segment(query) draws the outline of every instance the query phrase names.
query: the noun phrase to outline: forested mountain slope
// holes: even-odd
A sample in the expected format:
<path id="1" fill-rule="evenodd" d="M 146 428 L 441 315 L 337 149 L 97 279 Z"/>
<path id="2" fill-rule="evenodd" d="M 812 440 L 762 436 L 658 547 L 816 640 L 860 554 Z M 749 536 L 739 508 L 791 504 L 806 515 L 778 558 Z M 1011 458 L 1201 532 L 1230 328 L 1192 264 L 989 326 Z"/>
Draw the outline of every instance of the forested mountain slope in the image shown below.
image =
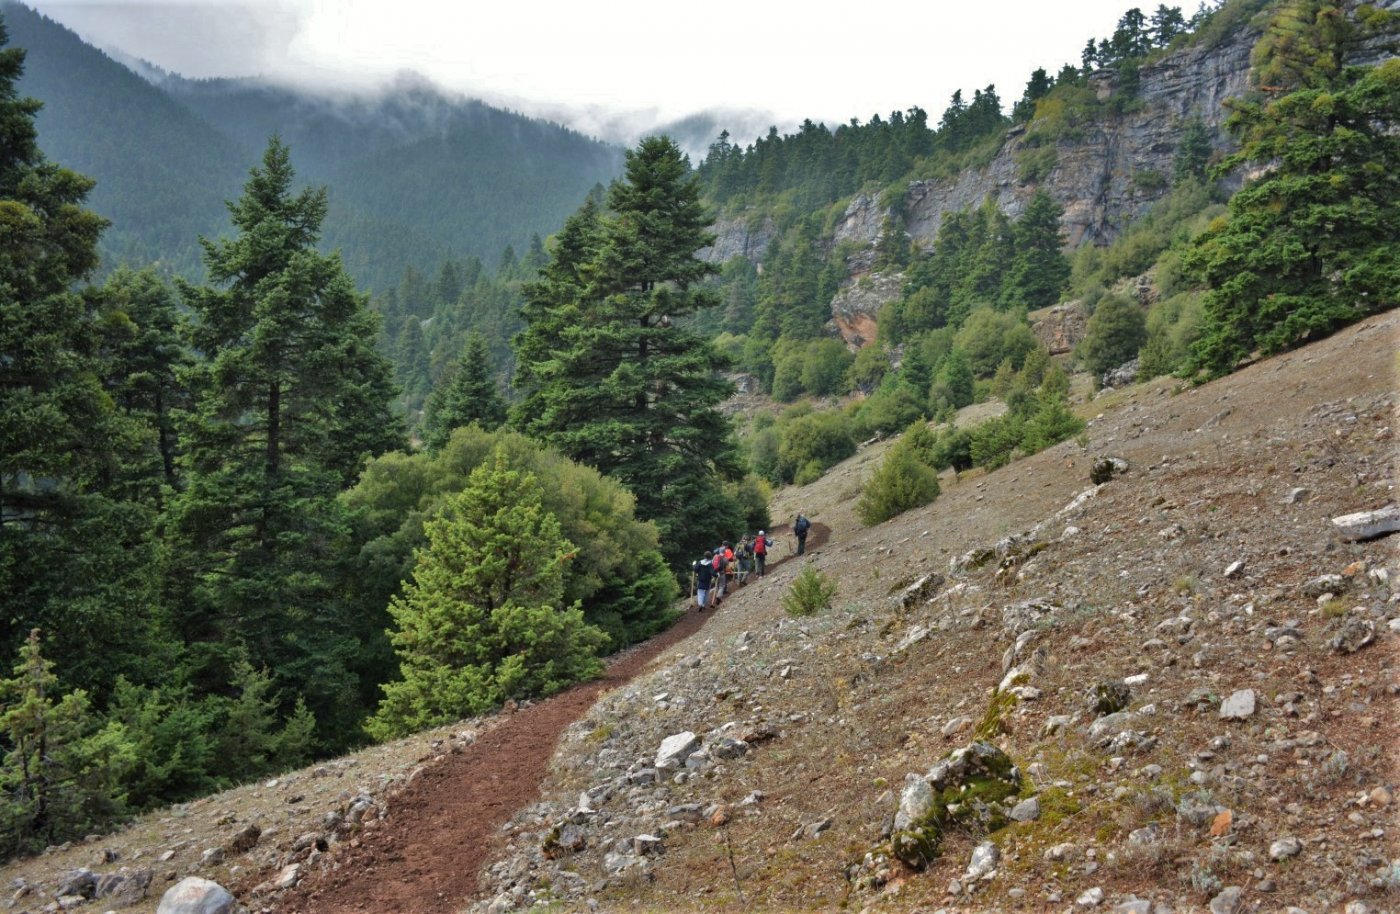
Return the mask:
<path id="1" fill-rule="evenodd" d="M 249 80 L 189 80 L 143 68 L 156 82 L 148 82 L 53 21 L 15 2 L 1 5 L 14 46 L 30 50 L 21 90 L 45 102 L 39 136 L 48 155 L 98 180 L 94 208 L 113 222 L 102 249 L 109 265 L 157 261 L 187 275 L 198 271 L 197 234 L 215 235 L 228 224 L 222 201 L 231 198 L 273 132 L 289 144 L 301 179 L 330 187 L 331 207 L 324 246 L 342 248 L 349 269 L 361 285 L 382 290 L 398 282 L 407 265 L 432 273 L 447 258 L 479 257 L 493 263 L 508 244 L 522 250 L 533 236 L 552 233 L 595 184 L 608 182 L 620 169 L 620 150 L 560 127 L 450 94 L 408 76 L 381 90 L 357 95 L 289 89 Z"/>

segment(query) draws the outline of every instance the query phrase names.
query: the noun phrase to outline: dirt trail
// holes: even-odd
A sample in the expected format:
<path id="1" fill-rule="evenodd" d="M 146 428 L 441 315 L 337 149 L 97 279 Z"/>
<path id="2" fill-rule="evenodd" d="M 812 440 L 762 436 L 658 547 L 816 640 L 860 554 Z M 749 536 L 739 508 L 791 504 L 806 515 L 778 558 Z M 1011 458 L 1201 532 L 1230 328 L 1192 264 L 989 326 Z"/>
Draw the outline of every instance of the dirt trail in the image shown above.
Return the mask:
<path id="1" fill-rule="evenodd" d="M 280 914 L 338 914 L 364 911 L 403 914 L 446 914 L 462 910 L 478 893 L 478 871 L 491 860 L 494 835 L 521 808 L 536 800 L 557 740 L 567 726 L 584 715 L 603 692 L 623 685 L 644 670 L 657 655 L 698 631 L 714 614 L 689 611 L 670 629 L 616 657 L 601 679 L 579 685 L 517 712 L 481 736 L 472 746 L 423 772 L 395 797 L 381 826 L 364 834 L 359 846 L 341 845 L 334 852 L 335 868 L 314 870 L 297 888 L 280 899 L 275 909 Z M 772 536 L 786 547 L 770 569 L 796 558 L 789 526 L 773 527 Z M 808 539 L 808 552 L 820 549 L 831 535 L 828 526 L 813 522 Z"/>

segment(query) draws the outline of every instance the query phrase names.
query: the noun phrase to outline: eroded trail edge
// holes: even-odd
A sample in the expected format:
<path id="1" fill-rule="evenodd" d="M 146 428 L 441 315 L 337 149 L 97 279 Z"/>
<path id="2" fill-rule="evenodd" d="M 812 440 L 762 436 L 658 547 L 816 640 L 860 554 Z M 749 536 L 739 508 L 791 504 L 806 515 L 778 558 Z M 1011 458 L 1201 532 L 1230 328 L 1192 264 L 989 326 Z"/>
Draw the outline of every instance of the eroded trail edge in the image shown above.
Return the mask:
<path id="1" fill-rule="evenodd" d="M 347 842 L 336 847 L 329 865 L 311 872 L 271 909 L 282 914 L 335 914 L 370 911 L 403 914 L 448 914 L 465 908 L 479 894 L 478 875 L 493 855 L 492 839 L 517 811 L 538 799 L 556 743 L 565 729 L 589 710 L 603 692 L 622 686 L 643 671 L 657 655 L 699 631 L 714 614 L 689 610 L 673 627 L 617 656 L 600 679 L 578 685 L 508 716 L 465 750 L 427 768 L 394 796 L 380 824 L 362 835 L 357 847 Z M 808 539 L 808 551 L 818 550 L 829 539 L 829 527 L 814 521 Z M 769 564 L 773 569 L 797 557 L 790 553 Z M 788 527 L 775 527 L 774 537 L 788 535 Z"/>

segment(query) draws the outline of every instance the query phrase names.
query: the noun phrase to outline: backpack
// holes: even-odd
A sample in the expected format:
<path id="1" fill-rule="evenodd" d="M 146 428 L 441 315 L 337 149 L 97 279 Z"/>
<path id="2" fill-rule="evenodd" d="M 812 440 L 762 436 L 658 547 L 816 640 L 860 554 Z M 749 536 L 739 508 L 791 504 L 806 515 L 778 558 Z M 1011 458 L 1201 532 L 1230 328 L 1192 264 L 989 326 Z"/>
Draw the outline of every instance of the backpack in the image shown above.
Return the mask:
<path id="1" fill-rule="evenodd" d="M 754 541 L 753 548 L 754 553 L 761 556 L 766 554 L 768 543 L 766 536 L 760 536 Z"/>
<path id="2" fill-rule="evenodd" d="M 795 532 L 800 535 L 805 534 L 808 530 L 810 526 L 810 521 L 804 516 L 798 518 L 794 526 Z"/>

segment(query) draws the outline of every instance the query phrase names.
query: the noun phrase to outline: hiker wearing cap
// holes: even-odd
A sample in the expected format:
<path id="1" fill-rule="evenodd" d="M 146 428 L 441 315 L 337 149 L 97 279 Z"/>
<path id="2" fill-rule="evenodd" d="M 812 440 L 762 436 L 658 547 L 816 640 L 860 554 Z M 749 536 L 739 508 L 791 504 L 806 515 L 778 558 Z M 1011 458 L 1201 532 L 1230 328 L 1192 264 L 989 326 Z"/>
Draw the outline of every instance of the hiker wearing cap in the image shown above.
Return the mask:
<path id="1" fill-rule="evenodd" d="M 756 570 L 758 577 L 762 578 L 765 573 L 765 569 L 766 557 L 771 546 L 771 542 L 766 536 L 765 531 L 760 530 L 754 540 L 753 545 L 753 550 L 756 566 Z"/>
<path id="2" fill-rule="evenodd" d="M 706 607 L 713 584 L 714 576 L 712 565 L 713 553 L 707 552 L 705 556 L 694 563 L 693 572 L 696 583 L 696 596 L 698 611 L 703 611 Z"/>

